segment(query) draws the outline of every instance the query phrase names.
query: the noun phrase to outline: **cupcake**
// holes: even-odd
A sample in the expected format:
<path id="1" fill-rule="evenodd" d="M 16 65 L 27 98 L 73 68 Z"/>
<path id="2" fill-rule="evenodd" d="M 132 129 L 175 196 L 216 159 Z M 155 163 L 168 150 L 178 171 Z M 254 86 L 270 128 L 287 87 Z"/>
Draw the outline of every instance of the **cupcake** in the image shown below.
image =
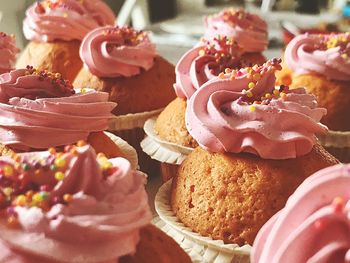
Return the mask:
<path id="1" fill-rule="evenodd" d="M 187 255 L 169 238 L 150 225 L 151 215 L 144 186 L 145 182 L 145 175 L 132 169 L 130 163 L 124 158 L 107 159 L 104 155 L 96 154 L 92 147 L 88 145 L 81 147 L 71 145 L 65 147 L 65 152 L 50 151 L 18 154 L 12 158 L 0 157 L 0 166 L 2 172 L 0 186 L 0 207 L 1 211 L 0 222 L 0 262 L 52 263 L 67 262 L 77 263 L 152 262 L 151 258 L 157 262 L 190 262 Z M 159 242 L 148 244 L 153 238 Z M 169 243 L 160 244 L 160 239 Z"/>
<path id="2" fill-rule="evenodd" d="M 53 72 L 60 72 L 64 78 L 73 81 L 82 66 L 82 63 L 79 56 L 79 50 L 80 44 L 86 34 L 93 29 L 102 26 L 114 24 L 115 18 L 112 10 L 101 0 L 86 0 L 82 1 L 72 0 L 46 0 L 42 1 L 38 1 L 31 5 L 26 12 L 26 16 L 23 23 L 23 30 L 25 36 L 30 42 L 23 52 L 17 63 L 16 68 L 23 68 L 28 65 L 32 65 L 39 69 L 44 69 Z"/>
<path id="3" fill-rule="evenodd" d="M 0 108 L 2 115 L 0 122 L 0 141 L 2 154 L 12 154 L 13 152 L 34 151 L 51 147 L 57 147 L 77 142 L 81 140 L 86 140 L 92 144 L 98 151 L 102 151 L 109 156 L 120 156 L 120 150 L 113 140 L 108 137 L 103 131 L 107 129 L 108 125 L 108 120 L 114 116 L 110 113 L 117 104 L 108 101 L 108 93 L 93 91 L 80 92 L 76 92 L 70 82 L 66 80 L 58 73 L 52 73 L 45 71 L 40 71 L 28 66 L 26 69 L 19 69 L 0 75 Z"/>
<path id="4" fill-rule="evenodd" d="M 176 66 L 176 82 L 174 86 L 177 96 L 160 114 L 156 120 L 149 120 L 145 127 L 146 133 L 150 136 L 142 142 L 143 150 L 151 156 L 161 162 L 161 174 L 164 182 L 173 177 L 177 170 L 179 165 L 190 151 L 197 146 L 197 143 L 188 132 L 185 125 L 185 117 L 186 101 L 207 81 L 217 76 L 222 72 L 228 69 L 240 68 L 261 62 L 262 61 L 247 60 L 242 50 L 235 41 L 225 36 L 221 36 L 210 41 L 203 42 L 198 46 L 191 49 L 182 57 Z"/>
<path id="5" fill-rule="evenodd" d="M 110 130 L 127 141 L 137 149 L 140 157 L 140 166 L 145 171 L 151 171 L 151 164 L 141 150 L 139 145 L 144 136 L 143 127 L 145 120 L 161 111 L 176 96 L 172 87 L 175 80 L 174 70 L 174 66 L 156 53 L 155 46 L 149 39 L 147 32 L 138 31 L 130 27 L 114 27 L 108 26 L 95 29 L 86 36 L 80 48 L 80 55 L 84 65 L 74 82 L 74 86 L 82 88 L 88 87 L 109 93 L 109 100 L 117 103 L 118 107 L 113 112 L 116 116 L 110 124 Z"/>
<path id="6" fill-rule="evenodd" d="M 204 39 L 209 40 L 216 38 L 219 36 L 225 36 L 233 39 L 238 43 L 239 47 L 243 50 L 244 54 L 243 58 L 249 61 L 256 61 L 251 66 L 255 64 L 263 64 L 266 60 L 262 53 L 262 52 L 266 50 L 268 45 L 268 36 L 267 25 L 265 21 L 257 15 L 247 12 L 242 9 L 227 8 L 218 13 L 207 17 L 206 17 L 204 22 L 205 26 Z"/>
<path id="7" fill-rule="evenodd" d="M 302 183 L 288 200 L 286 206 L 276 214 L 263 226 L 254 242 L 251 258 L 251 263 L 266 262 L 276 263 L 281 262 L 324 262 L 341 263 L 349 261 L 349 249 L 350 245 L 349 236 L 349 205 L 350 165 L 337 165 L 325 169 L 316 173 L 308 178 Z"/>
<path id="8" fill-rule="evenodd" d="M 318 107 L 314 96 L 309 94 L 302 88 L 292 90 L 285 86 L 275 87 L 275 71 L 280 69 L 280 60 L 273 59 L 260 66 L 255 66 L 229 72 L 209 81 L 194 93 L 188 102 L 186 110 L 186 128 L 199 145 L 183 162 L 173 180 L 170 195 L 171 208 L 177 219 L 194 232 L 216 240 L 221 240 L 226 244 L 251 245 L 258 231 L 269 218 L 285 205 L 288 198 L 304 179 L 314 172 L 339 162 L 317 143 L 315 134 L 326 132 L 328 128 L 318 122 L 327 111 Z M 261 76 L 256 80 L 255 75 Z"/>
<path id="9" fill-rule="evenodd" d="M 314 94 L 317 98 L 319 105 L 327 109 L 327 114 L 322 118 L 321 122 L 328 126 L 331 131 L 325 136 L 320 137 L 321 143 L 333 154 L 342 161 L 350 163 L 350 118 L 348 114 L 350 107 L 349 101 L 350 97 L 350 91 L 348 87 L 350 84 L 350 33 L 343 34 L 317 35 L 306 34 L 298 36 L 291 41 L 288 45 L 285 52 L 285 67 L 278 77 L 280 83 L 290 82 L 291 88 L 300 87 L 305 87 L 308 93 Z"/>
<path id="10" fill-rule="evenodd" d="M 16 46 L 16 41 L 14 35 L 8 35 L 4 32 L 0 32 L 0 74 L 2 74 L 8 72 L 12 70 L 15 62 L 16 60 L 16 56 L 19 52 L 20 51 Z"/>

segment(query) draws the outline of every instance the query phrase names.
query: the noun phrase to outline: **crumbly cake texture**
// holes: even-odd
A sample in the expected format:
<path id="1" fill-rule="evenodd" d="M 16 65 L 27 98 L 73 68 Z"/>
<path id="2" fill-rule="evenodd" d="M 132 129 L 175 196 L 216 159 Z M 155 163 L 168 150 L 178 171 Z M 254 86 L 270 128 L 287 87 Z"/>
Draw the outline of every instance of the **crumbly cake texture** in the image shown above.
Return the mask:
<path id="1" fill-rule="evenodd" d="M 150 225 L 145 227 L 140 230 L 140 234 L 141 238 L 136 251 L 135 255 L 131 256 L 127 256 L 120 259 L 120 263 L 151 263 L 158 262 L 175 263 L 179 262 L 184 263 L 190 263 L 191 261 L 188 255 L 180 247 L 173 239 L 154 226 Z"/>
<path id="2" fill-rule="evenodd" d="M 197 142 L 193 138 L 188 132 L 185 124 L 186 100 L 181 98 L 177 98 L 171 102 L 161 113 L 158 117 L 156 121 L 155 127 L 155 131 L 161 139 L 180 145 L 190 147 L 194 147 L 198 146 Z"/>
<path id="3" fill-rule="evenodd" d="M 209 236 L 215 239 L 220 239 L 227 243 L 234 243 L 239 245 L 252 244 L 258 231 L 268 219 L 284 206 L 288 198 L 301 183 L 306 178 L 318 170 L 339 163 L 336 159 L 320 146 L 316 144 L 309 154 L 295 159 L 281 160 L 265 160 L 250 154 L 216 153 L 211 153 L 199 147 L 194 150 L 182 164 L 172 183 L 171 200 L 172 209 L 179 219 L 188 227 L 204 236 Z"/>
<path id="4" fill-rule="evenodd" d="M 63 78 L 73 82 L 73 81 L 80 70 L 83 64 L 79 56 L 80 41 L 62 41 L 46 42 L 38 43 L 40 42 L 30 41 L 17 61 L 16 66 L 17 69 L 24 68 L 28 65 L 30 65 L 40 70 L 46 70 L 50 72 L 60 72 Z"/>
<path id="5" fill-rule="evenodd" d="M 147 71 L 142 71 L 141 74 L 131 77 L 101 78 L 93 75 L 85 68 L 81 69 L 73 84 L 75 87 L 86 88 L 92 88 L 99 91 L 108 92 L 110 95 L 110 100 L 119 104 L 114 110 L 113 113 L 117 115 L 122 115 L 130 113 L 137 113 L 159 109 L 164 107 L 176 97 L 173 88 L 173 84 L 175 81 L 175 69 L 173 65 L 158 55 L 155 59 L 153 67 Z"/>

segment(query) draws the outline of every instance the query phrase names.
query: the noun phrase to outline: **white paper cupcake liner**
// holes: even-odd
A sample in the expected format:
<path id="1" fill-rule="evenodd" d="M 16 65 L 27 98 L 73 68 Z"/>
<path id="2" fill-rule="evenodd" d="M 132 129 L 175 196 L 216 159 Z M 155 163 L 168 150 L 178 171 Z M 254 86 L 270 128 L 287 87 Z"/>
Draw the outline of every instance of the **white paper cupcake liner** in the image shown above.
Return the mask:
<path id="1" fill-rule="evenodd" d="M 323 146 L 328 147 L 332 147 L 341 148 L 350 147 L 350 132 L 332 131 L 331 129 L 327 134 L 321 135 L 318 136 L 320 142 Z"/>
<path id="2" fill-rule="evenodd" d="M 128 159 L 133 169 L 137 169 L 138 167 L 138 156 L 136 150 L 124 140 L 117 136 L 109 132 L 104 132 L 119 148 L 122 152 L 126 159 Z"/>
<path id="3" fill-rule="evenodd" d="M 136 128 L 142 128 L 144 125 L 147 119 L 159 114 L 163 109 L 156 109 L 158 110 L 142 112 L 140 113 L 130 114 L 115 116 L 109 121 L 109 126 L 108 130 L 112 131 L 127 130 L 133 129 Z"/>
<path id="4" fill-rule="evenodd" d="M 180 165 L 189 153 L 193 151 L 193 148 L 183 146 L 173 143 L 162 140 L 155 132 L 154 129 L 156 118 L 151 118 L 146 121 L 144 125 L 144 130 L 147 136 L 145 138 L 141 143 L 141 147 L 144 152 L 148 154 L 151 158 L 164 163 Z"/>
<path id="5" fill-rule="evenodd" d="M 250 256 L 251 246 L 247 245 L 241 246 L 234 244 L 226 244 L 221 240 L 214 240 L 210 237 L 206 237 L 194 232 L 183 224 L 175 215 L 171 208 L 170 202 L 171 180 L 160 187 L 155 199 L 155 208 L 161 220 L 164 224 L 156 221 L 156 225 L 158 226 L 169 235 L 175 239 L 180 245 L 190 256 L 194 262 L 219 263 L 250 263 Z"/>

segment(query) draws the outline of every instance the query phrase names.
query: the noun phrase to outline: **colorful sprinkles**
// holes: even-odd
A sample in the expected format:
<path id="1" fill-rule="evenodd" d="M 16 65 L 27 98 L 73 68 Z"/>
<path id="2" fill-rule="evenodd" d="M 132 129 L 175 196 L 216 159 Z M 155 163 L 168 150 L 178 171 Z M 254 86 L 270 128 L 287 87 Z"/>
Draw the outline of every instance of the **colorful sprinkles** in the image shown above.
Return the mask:
<path id="1" fill-rule="evenodd" d="M 53 73 L 46 70 L 39 70 L 34 68 L 33 66 L 27 65 L 25 73 L 25 75 L 29 75 L 38 76 L 39 81 L 49 81 L 57 88 L 61 91 L 65 93 L 67 92 L 68 93 L 73 94 L 75 93 L 74 88 L 70 81 L 69 80 L 65 80 L 60 73 Z"/>
<path id="2" fill-rule="evenodd" d="M 113 45 L 116 46 L 126 45 L 129 46 L 135 46 L 139 44 L 145 40 L 148 36 L 147 32 L 140 30 L 141 31 L 136 30 L 131 27 L 125 26 L 121 27 L 117 26 L 115 28 L 109 29 L 104 30 L 102 34 L 106 36 L 108 35 L 112 35 L 118 38 L 119 43 Z"/>
<path id="3" fill-rule="evenodd" d="M 64 193 L 60 196 L 51 197 L 51 193 L 58 183 L 64 180 L 69 170 L 69 160 L 78 154 L 77 147 L 87 144 L 83 141 L 78 141 L 77 146 L 73 145 L 66 146 L 63 152 L 59 152 L 54 148 L 50 148 L 47 155 L 43 157 L 28 158 L 24 159 L 22 155 L 14 154 L 11 156 L 12 162 L 0 161 L 0 213 L 6 217 L 8 222 L 9 227 L 14 227 L 18 226 L 17 215 L 14 208 L 17 206 L 28 207 L 38 207 L 47 212 L 53 205 L 60 203 L 64 205 L 70 203 L 73 199 L 73 193 Z M 114 167 L 103 153 L 99 153 L 96 158 L 100 166 L 104 179 L 116 172 L 118 168 Z"/>
<path id="4" fill-rule="evenodd" d="M 199 50 L 199 57 L 207 56 L 211 57 L 212 61 L 208 64 L 211 74 L 215 75 L 219 75 L 219 73 L 224 71 L 227 68 L 241 68 L 241 63 L 239 58 L 240 56 L 241 49 L 233 38 L 230 38 L 226 36 L 219 36 L 211 41 L 207 41 L 203 39 L 201 40 L 205 46 Z"/>
<path id="5" fill-rule="evenodd" d="M 264 105 L 268 105 L 272 99 L 284 99 L 289 91 L 289 87 L 285 85 L 282 85 L 274 89 L 269 92 L 264 94 L 260 94 L 255 90 L 257 85 L 259 81 L 265 74 L 281 70 L 281 59 L 274 58 L 268 61 L 264 64 L 260 66 L 256 65 L 252 67 L 248 67 L 235 70 L 227 68 L 224 72 L 220 73 L 218 77 L 223 79 L 228 78 L 232 80 L 242 78 L 247 78 L 249 81 L 247 85 L 246 89 L 242 90 L 242 96 L 238 98 L 238 103 L 241 105 L 249 105 L 249 109 L 251 112 L 255 112 L 259 104 Z"/>
<path id="6" fill-rule="evenodd" d="M 317 49 L 324 50 L 326 50 L 334 48 L 339 48 L 339 52 L 341 53 L 341 57 L 345 60 L 350 60 L 350 34 L 348 31 L 347 33 L 337 34 L 336 33 L 327 35 L 317 35 L 317 37 L 321 38 L 321 42 L 320 46 L 317 46 Z"/>

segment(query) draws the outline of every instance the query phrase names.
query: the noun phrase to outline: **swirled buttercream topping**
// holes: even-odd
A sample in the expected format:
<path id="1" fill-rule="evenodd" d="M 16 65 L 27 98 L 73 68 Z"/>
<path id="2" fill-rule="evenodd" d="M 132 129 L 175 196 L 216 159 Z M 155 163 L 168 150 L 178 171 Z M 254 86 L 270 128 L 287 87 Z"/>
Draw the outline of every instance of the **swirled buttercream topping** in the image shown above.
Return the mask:
<path id="1" fill-rule="evenodd" d="M 305 89 L 301 88 L 292 90 L 285 86 L 275 87 L 275 71 L 281 69 L 280 60 L 273 59 L 260 66 L 256 66 L 235 70 L 228 70 L 205 84 L 193 94 L 188 103 L 186 111 L 186 125 L 189 132 L 202 148 L 215 152 L 231 152 L 235 153 L 246 152 L 255 154 L 267 159 L 283 159 L 294 158 L 309 153 L 316 141 L 315 134 L 324 132 L 328 129 L 318 122 L 327 111 L 318 107 L 315 97 L 306 93 Z"/>
<path id="2" fill-rule="evenodd" d="M 251 258 L 251 263 L 263 263 L 267 262 L 276 263 L 284 262 L 285 263 L 303 262 L 314 263 L 341 263 L 350 262 L 350 222 L 349 218 L 350 208 L 350 196 L 349 192 L 350 180 L 350 166 L 341 164 L 320 171 L 305 180 L 288 200 L 286 206 L 268 221 L 263 227 L 258 234 L 253 247 Z"/>
<path id="3" fill-rule="evenodd" d="M 214 38 L 213 41 L 206 41 L 198 46 L 190 50 L 181 58 L 176 67 L 176 83 L 174 84 L 174 88 L 178 97 L 189 99 L 198 88 L 206 82 L 216 76 L 227 68 L 240 68 L 241 64 L 240 59 L 241 51 L 236 42 L 226 37 L 221 37 L 219 38 Z"/>
<path id="4" fill-rule="evenodd" d="M 91 132 L 102 131 L 106 130 L 108 126 L 108 121 L 112 116 L 111 111 L 115 108 L 116 104 L 108 101 L 108 93 L 93 91 L 76 93 L 69 81 L 63 79 L 60 74 L 37 70 L 29 66 L 25 69 L 19 69 L 0 75 L 0 142 L 19 150 L 28 150 L 28 148 L 40 149 L 73 143 L 79 140 L 86 139 Z"/>
<path id="5" fill-rule="evenodd" d="M 288 67 L 294 71 L 297 75 L 304 74 L 315 73 L 323 75 L 329 79 L 335 80 L 346 81 L 350 81 L 350 33 L 346 33 L 342 34 L 318 35 L 305 34 L 295 37 L 288 45 L 285 52 L 285 61 Z"/>
<path id="6" fill-rule="evenodd" d="M 96 155 L 92 147 L 79 141 L 80 147 L 69 145 L 65 147 L 64 152 L 58 152 L 52 147 L 47 152 L 28 153 L 15 155 L 11 158 L 0 157 L 1 178 L 0 183 L 0 207 L 1 211 L 0 228 L 0 263 L 7 259 L 16 262 L 32 263 L 45 262 L 70 262 L 84 263 L 89 262 L 116 262 L 120 256 L 134 253 L 139 239 L 139 229 L 149 223 L 151 216 L 144 187 L 145 177 L 142 173 L 132 170 L 128 161 L 122 158 L 108 159 L 102 154 Z"/>
<path id="7" fill-rule="evenodd" d="M 267 25 L 265 21 L 258 16 L 254 14 L 249 13 L 241 9 L 227 8 L 229 9 L 225 9 L 219 13 L 211 16 L 206 17 L 205 22 L 205 29 L 204 38 L 209 40 L 219 36 L 219 35 L 223 36 L 232 37 L 236 41 L 240 47 L 245 52 L 261 52 L 267 49 L 268 42 Z"/>
<path id="8" fill-rule="evenodd" d="M 88 32 L 100 26 L 113 25 L 115 20 L 115 16 L 112 10 L 102 0 L 45 0 L 36 2 L 27 9 L 25 18 L 23 24 L 23 28 L 24 34 L 27 39 L 42 42 L 49 42 L 57 40 L 69 41 L 74 40 L 79 40 L 81 41 Z"/>
<path id="9" fill-rule="evenodd" d="M 141 70 L 148 70 L 153 66 L 156 53 L 155 46 L 149 39 L 147 32 L 142 31 L 138 31 L 130 27 L 113 27 L 108 27 L 98 28 L 90 32 L 85 38 L 80 49 L 80 56 L 86 68 L 93 74 L 99 77 L 128 77 L 140 74 Z"/>

